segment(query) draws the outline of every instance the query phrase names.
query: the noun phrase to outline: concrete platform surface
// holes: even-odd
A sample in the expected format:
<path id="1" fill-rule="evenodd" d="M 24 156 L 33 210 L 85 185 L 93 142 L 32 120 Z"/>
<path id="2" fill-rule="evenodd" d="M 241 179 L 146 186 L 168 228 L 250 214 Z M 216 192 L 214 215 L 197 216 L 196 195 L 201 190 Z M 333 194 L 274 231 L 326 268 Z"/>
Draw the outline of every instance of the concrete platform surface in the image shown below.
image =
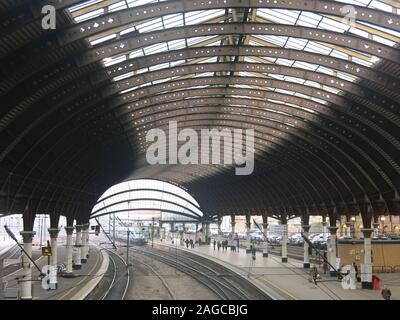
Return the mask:
<path id="1" fill-rule="evenodd" d="M 95 246 L 90 246 L 89 253 L 89 257 L 86 264 L 82 264 L 82 270 L 73 270 L 74 277 L 66 278 L 58 276 L 58 289 L 54 290 L 44 290 L 41 285 L 41 282 L 38 280 L 39 272 L 36 268 L 32 268 L 32 292 L 33 300 L 66 300 L 75 299 L 81 294 L 79 293 L 87 290 L 87 283 L 92 279 L 97 276 L 96 274 L 102 264 L 103 257 L 99 250 Z M 4 280 L 8 282 L 8 287 L 18 287 L 18 281 L 22 276 L 22 269 L 20 269 L 15 272 L 4 277 Z M 65 264 L 66 262 L 66 247 L 62 244 L 58 244 L 58 265 Z M 47 258 L 42 257 L 36 261 L 40 269 L 47 264 Z"/>
<path id="2" fill-rule="evenodd" d="M 373 290 L 361 289 L 359 283 L 356 290 L 347 290 L 342 287 L 341 282 L 337 278 L 326 275 L 321 271 L 321 281 L 316 284 L 309 282 L 309 270 L 304 269 L 301 261 L 289 258 L 288 263 L 282 263 L 280 257 L 271 254 L 267 257 L 263 257 L 261 252 L 256 252 L 256 260 L 252 259 L 251 254 L 246 254 L 244 249 L 240 249 L 239 252 L 223 251 L 214 250 L 212 245 L 207 245 L 197 246 L 192 250 L 180 245 L 172 245 L 170 240 L 165 240 L 160 243 L 168 245 L 204 256 L 218 259 L 222 263 L 231 265 L 237 267 L 246 272 L 249 278 L 254 279 L 270 287 L 277 292 L 279 296 L 292 300 L 383 300 L 380 291 Z M 390 274 L 376 274 L 382 281 L 392 291 L 392 300 L 400 300 L 400 273 L 392 273 Z"/>

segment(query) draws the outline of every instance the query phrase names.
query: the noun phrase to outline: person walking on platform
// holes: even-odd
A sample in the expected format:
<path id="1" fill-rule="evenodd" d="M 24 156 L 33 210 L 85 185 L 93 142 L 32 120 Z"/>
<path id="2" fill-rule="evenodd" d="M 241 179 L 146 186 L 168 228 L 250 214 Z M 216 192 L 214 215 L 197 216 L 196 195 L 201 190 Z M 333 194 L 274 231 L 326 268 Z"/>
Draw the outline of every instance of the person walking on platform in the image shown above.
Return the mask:
<path id="1" fill-rule="evenodd" d="M 216 248 L 216 241 L 214 238 L 213 244 L 214 252 Z"/>
<path id="2" fill-rule="evenodd" d="M 218 252 L 219 251 L 221 247 L 221 243 L 219 240 L 217 243 Z"/>
<path id="3" fill-rule="evenodd" d="M 186 244 L 187 249 L 189 246 L 189 240 L 187 238 L 185 242 Z"/>
<path id="4" fill-rule="evenodd" d="M 382 288 L 381 294 L 384 300 L 390 300 L 391 296 L 391 290 L 384 285 L 383 290 Z"/>
<path id="5" fill-rule="evenodd" d="M 191 248 L 194 248 L 194 244 L 193 239 L 190 239 L 190 244 Z"/>

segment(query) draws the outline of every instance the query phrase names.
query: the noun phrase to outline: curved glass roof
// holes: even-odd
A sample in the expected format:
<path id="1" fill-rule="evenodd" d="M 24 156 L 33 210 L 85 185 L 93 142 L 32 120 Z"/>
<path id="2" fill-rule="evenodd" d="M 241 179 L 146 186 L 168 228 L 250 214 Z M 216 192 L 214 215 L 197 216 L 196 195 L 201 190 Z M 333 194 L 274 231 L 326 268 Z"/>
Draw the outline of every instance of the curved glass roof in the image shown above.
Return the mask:
<path id="1" fill-rule="evenodd" d="M 326 32 L 363 39 L 388 47 L 397 47 L 400 42 L 400 32 L 380 25 L 366 22 L 364 18 L 366 13 L 358 14 L 356 8 L 367 8 L 383 14 L 388 13 L 396 15 L 400 14 L 399 2 L 387 0 L 349 0 L 331 1 L 337 3 L 343 11 L 343 16 L 321 13 L 312 8 L 301 10 L 278 8 L 268 8 L 280 3 L 261 0 L 253 2 L 257 7 L 247 8 L 229 7 L 229 3 L 235 1 L 207 1 L 211 9 L 179 12 L 157 16 L 146 20 L 137 19 L 130 23 L 120 23 L 101 32 L 92 31 L 102 26 L 98 23 L 84 24 L 115 12 L 120 12 L 155 3 L 174 3 L 170 1 L 132 0 L 90 0 L 71 7 L 67 10 L 74 22 L 81 26 L 82 35 L 88 33 L 86 39 L 92 48 L 99 48 L 99 52 L 108 50 L 107 45 L 122 39 L 144 35 L 150 35 L 145 40 L 156 38 L 158 32 L 168 31 L 172 28 L 182 28 L 194 26 L 243 23 L 272 25 L 293 26 L 299 29 L 307 27 L 323 31 L 321 41 L 312 39 L 303 33 L 283 35 L 263 34 L 259 32 L 238 34 L 212 32 L 210 27 L 210 35 L 195 36 L 190 32 L 185 32 L 181 38 L 163 41 L 166 36 L 162 36 L 147 46 L 145 42 L 133 50 L 125 49 L 127 42 L 115 43 L 120 49 L 117 54 L 109 54 L 101 60 L 121 96 L 125 96 L 140 89 L 180 80 L 195 79 L 220 76 L 250 77 L 271 80 L 276 80 L 277 86 L 269 86 L 253 84 L 243 84 L 236 80 L 225 85 L 211 84 L 189 86 L 185 85 L 184 89 L 226 87 L 234 89 L 253 89 L 300 98 L 299 104 L 268 98 L 263 100 L 299 109 L 311 113 L 316 112 L 306 107 L 304 103 L 315 103 L 319 105 L 331 105 L 332 96 L 344 97 L 348 92 L 361 93 L 359 82 L 363 79 L 359 76 L 365 68 L 373 68 L 382 59 L 368 51 L 371 45 L 367 44 L 360 47 L 341 42 L 323 41 L 328 39 Z M 166 62 L 152 63 L 139 68 L 128 67 L 126 72 L 119 65 L 130 60 L 180 50 L 213 47 L 234 46 L 264 47 L 306 52 L 351 63 L 346 68 L 339 69 L 334 65 L 321 64 L 319 59 L 306 60 L 297 58 L 293 54 L 283 57 L 276 55 L 210 55 L 197 58 L 184 58 Z M 117 113 L 132 116 L 123 121 L 126 131 L 136 129 L 138 138 L 130 142 L 141 152 L 145 152 L 147 146 L 144 136 L 149 129 L 157 125 L 156 119 L 135 112 L 133 104 L 119 105 Z M 217 64 L 218 63 L 245 63 L 255 65 L 273 65 L 298 69 L 318 74 L 318 79 L 312 80 L 282 72 L 288 69 L 262 70 L 262 69 L 222 71 L 208 67 L 211 71 L 188 71 L 178 68 L 193 65 Z M 165 69 L 171 71 L 153 80 L 150 76 L 139 81 L 138 75 L 153 73 Z M 247 98 L 246 94 L 224 94 L 224 98 Z M 166 86 L 164 92 L 180 91 L 182 89 Z M 115 24 L 115 20 L 111 17 L 102 23 Z M 281 83 L 296 84 L 290 88 L 282 87 Z M 312 89 L 318 89 L 317 95 L 308 92 Z M 154 9 L 143 7 L 146 12 Z M 185 96 L 186 100 L 196 98 Z M 197 4 L 190 2 L 188 6 Z"/>
<path id="2" fill-rule="evenodd" d="M 150 179 L 138 179 L 123 182 L 113 186 L 106 191 L 99 199 L 92 211 L 92 217 L 101 216 L 107 214 L 120 212 L 133 213 L 139 211 L 160 211 L 162 220 L 199 220 L 203 215 L 198 203 L 187 191 L 176 185 L 162 181 Z"/>

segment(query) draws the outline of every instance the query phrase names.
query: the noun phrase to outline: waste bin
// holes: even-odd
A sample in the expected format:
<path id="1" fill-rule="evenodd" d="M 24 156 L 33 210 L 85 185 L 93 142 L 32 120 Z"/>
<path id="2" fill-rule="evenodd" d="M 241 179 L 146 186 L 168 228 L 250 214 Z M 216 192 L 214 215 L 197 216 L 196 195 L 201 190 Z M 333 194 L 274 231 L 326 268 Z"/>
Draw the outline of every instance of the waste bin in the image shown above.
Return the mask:
<path id="1" fill-rule="evenodd" d="M 379 290 L 377 291 L 381 290 L 381 279 L 378 277 L 374 275 L 372 277 L 373 286 L 374 290 Z"/>

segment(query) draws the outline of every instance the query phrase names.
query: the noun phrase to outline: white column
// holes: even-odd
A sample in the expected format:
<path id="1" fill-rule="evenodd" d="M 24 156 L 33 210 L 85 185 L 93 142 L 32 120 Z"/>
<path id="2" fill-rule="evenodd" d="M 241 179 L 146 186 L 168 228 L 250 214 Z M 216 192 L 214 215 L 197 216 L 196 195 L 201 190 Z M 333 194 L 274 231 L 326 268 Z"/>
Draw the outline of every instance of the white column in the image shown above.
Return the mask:
<path id="1" fill-rule="evenodd" d="M 283 231 L 281 243 L 281 261 L 285 263 L 288 261 L 287 254 L 287 243 L 288 237 L 287 224 L 282 224 Z"/>
<path id="2" fill-rule="evenodd" d="M 57 250 L 58 252 L 57 242 L 59 230 L 58 228 L 50 228 L 48 229 L 50 236 L 50 242 L 52 255 L 50 258 L 50 262 L 52 267 L 50 271 L 49 284 L 49 289 L 52 290 L 56 290 L 58 286 L 57 273 Z"/>
<path id="3" fill-rule="evenodd" d="M 208 243 L 210 235 L 210 224 L 208 221 L 206 224 L 206 229 L 205 227 L 206 233 L 206 242 Z"/>
<path id="4" fill-rule="evenodd" d="M 81 261 L 81 252 L 82 234 L 82 227 L 81 225 L 77 225 L 75 226 L 76 230 L 76 237 L 75 241 L 76 253 L 74 257 L 74 269 L 77 270 L 81 269 L 82 268 Z"/>
<path id="5" fill-rule="evenodd" d="M 217 236 L 218 240 L 220 240 L 221 242 L 222 238 L 222 231 L 221 227 L 222 223 L 222 220 L 218 220 L 218 238 Z"/>
<path id="6" fill-rule="evenodd" d="M 265 244 L 265 248 L 263 250 L 263 255 L 261 256 L 265 257 L 268 257 L 268 243 L 266 240 Z M 267 235 L 268 223 L 263 223 L 263 233 L 264 233 L 266 237 Z"/>
<path id="7" fill-rule="evenodd" d="M 250 253 L 251 238 L 250 234 L 251 224 L 250 222 L 246 222 L 246 252 L 249 253 Z"/>
<path id="8" fill-rule="evenodd" d="M 374 233 L 374 237 L 378 238 L 379 236 L 379 227 L 380 223 L 378 222 L 374 222 L 373 224 L 374 230 L 373 235 Z"/>
<path id="9" fill-rule="evenodd" d="M 89 234 L 89 230 L 90 224 L 87 224 L 86 235 L 86 259 L 90 258 L 89 257 L 90 246 L 89 245 L 89 239 L 90 235 Z"/>
<path id="10" fill-rule="evenodd" d="M 82 264 L 87 262 L 87 243 L 88 225 L 86 224 L 84 225 L 82 225 L 82 241 L 81 246 L 82 244 L 81 251 L 81 262 Z"/>
<path id="11" fill-rule="evenodd" d="M 67 235 L 66 250 L 67 248 L 66 268 L 66 276 L 68 276 L 72 275 L 73 271 L 73 241 L 72 237 L 74 228 L 73 226 L 66 226 L 65 228 Z"/>
<path id="12" fill-rule="evenodd" d="M 372 248 L 371 233 L 375 230 L 371 229 L 362 229 L 362 231 L 364 235 L 364 264 L 361 265 L 361 280 L 362 288 L 365 289 L 373 289 L 372 276 Z"/>
<path id="13" fill-rule="evenodd" d="M 308 242 L 304 241 L 303 246 L 304 251 L 303 264 L 303 268 L 310 268 L 309 255 L 309 246 Z M 310 225 L 303 225 L 303 233 L 304 237 L 308 239 L 309 233 Z"/>
<path id="14" fill-rule="evenodd" d="M 235 233 L 235 227 L 236 223 L 235 221 L 231 221 L 231 236 L 233 240 Z"/>
<path id="15" fill-rule="evenodd" d="M 329 227 L 330 235 L 330 245 L 329 249 L 330 249 L 329 261 L 332 266 L 336 267 L 336 260 L 337 256 L 336 249 L 336 234 L 338 227 Z M 333 276 L 337 276 L 337 274 L 333 268 L 331 266 L 330 269 L 330 275 Z"/>
<path id="16" fill-rule="evenodd" d="M 22 257 L 23 273 L 23 278 L 20 284 L 20 300 L 32 300 L 32 263 L 28 257 L 32 257 L 32 240 L 35 233 L 32 231 L 21 231 L 20 233 L 23 238 L 23 245 L 25 252 Z"/>

